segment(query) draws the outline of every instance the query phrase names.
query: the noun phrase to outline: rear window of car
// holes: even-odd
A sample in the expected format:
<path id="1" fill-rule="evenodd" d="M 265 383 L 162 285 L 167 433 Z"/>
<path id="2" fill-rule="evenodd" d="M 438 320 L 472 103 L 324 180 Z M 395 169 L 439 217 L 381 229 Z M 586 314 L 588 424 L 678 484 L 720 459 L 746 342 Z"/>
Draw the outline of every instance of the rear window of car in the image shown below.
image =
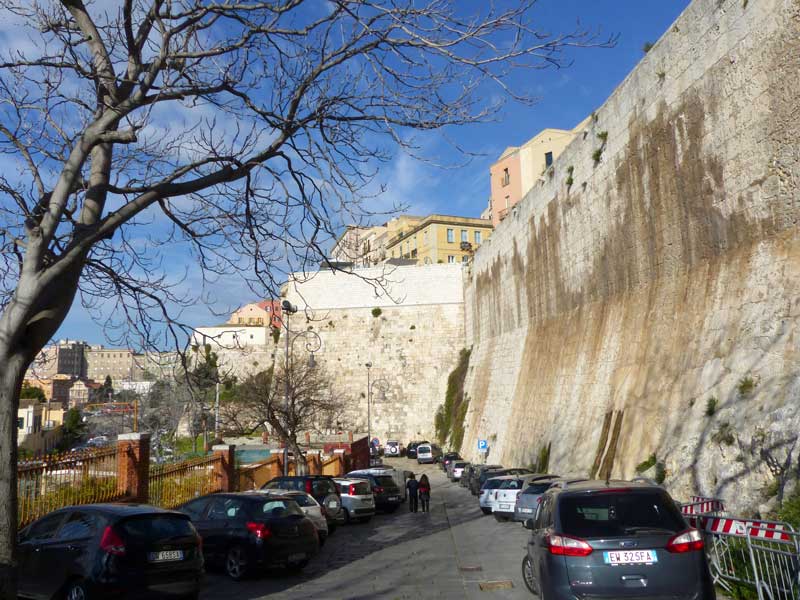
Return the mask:
<path id="1" fill-rule="evenodd" d="M 505 482 L 502 480 L 492 479 L 488 479 L 484 484 L 484 489 L 498 489 Z"/>
<path id="2" fill-rule="evenodd" d="M 464 468 L 469 463 L 463 462 L 457 462 L 456 464 L 455 462 L 454 468 Z"/>
<path id="3" fill-rule="evenodd" d="M 631 535 L 642 531 L 661 530 L 671 533 L 676 533 L 685 529 L 685 524 L 676 506 L 665 493 L 656 491 L 636 491 L 638 492 L 601 493 L 561 496 L 559 504 L 559 515 L 563 533 L 586 538 L 594 537 Z"/>
<path id="4" fill-rule="evenodd" d="M 311 507 L 316 505 L 315 500 L 309 496 L 303 495 L 297 494 L 299 495 L 293 495 L 292 498 L 299 506 L 304 507 Z"/>
<path id="5" fill-rule="evenodd" d="M 298 479 L 286 478 L 288 479 L 276 479 L 269 482 L 263 486 L 266 489 L 274 489 L 297 490 L 302 490 L 304 486 L 303 482 Z"/>
<path id="6" fill-rule="evenodd" d="M 159 540 L 173 537 L 194 535 L 195 531 L 188 517 L 173 515 L 142 515 L 124 519 L 118 526 L 125 536 L 139 540 Z"/>
<path id="7" fill-rule="evenodd" d="M 253 518 L 268 518 L 283 517 L 293 515 L 303 515 L 302 511 L 295 500 L 281 499 L 269 499 L 261 501 L 254 502 L 251 511 Z"/>
<path id="8" fill-rule="evenodd" d="M 529 485 L 524 489 L 523 494 L 541 494 L 545 492 L 552 485 L 553 481 L 548 481 L 541 483 L 533 483 Z"/>
<path id="9" fill-rule="evenodd" d="M 388 475 L 375 475 L 374 478 L 377 484 L 381 486 L 388 487 L 396 487 L 396 483 L 392 477 Z"/>
<path id="10" fill-rule="evenodd" d="M 519 490 L 522 486 L 522 481 L 518 479 L 510 479 L 512 480 L 507 480 L 502 483 L 499 489 Z"/>
<path id="11" fill-rule="evenodd" d="M 313 479 L 312 482 L 312 490 L 314 496 L 321 496 L 329 494 L 333 494 L 337 493 L 336 485 L 332 480 L 326 479 Z"/>
<path id="12" fill-rule="evenodd" d="M 417 447 L 417 452 L 420 453 L 430 453 L 431 451 L 431 447 L 427 445 L 421 445 Z"/>
<path id="13" fill-rule="evenodd" d="M 399 445 L 399 442 L 393 441 L 389 441 L 388 443 L 387 441 L 387 446 L 395 446 Z"/>

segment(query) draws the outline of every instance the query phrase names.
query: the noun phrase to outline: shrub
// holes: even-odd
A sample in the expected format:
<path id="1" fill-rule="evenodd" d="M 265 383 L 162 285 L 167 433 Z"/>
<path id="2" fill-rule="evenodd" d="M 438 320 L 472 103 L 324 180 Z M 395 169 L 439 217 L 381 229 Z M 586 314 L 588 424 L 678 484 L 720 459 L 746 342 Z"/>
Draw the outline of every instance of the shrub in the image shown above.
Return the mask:
<path id="1" fill-rule="evenodd" d="M 381 316 L 382 312 L 381 308 L 376 307 L 372 309 L 371 313 L 374 318 L 377 318 Z"/>
<path id="2" fill-rule="evenodd" d="M 464 391 L 464 385 L 469 363 L 470 350 L 462 349 L 459 356 L 459 360 L 456 366 L 450 374 L 448 378 L 445 401 L 436 414 L 435 419 L 436 436 L 441 445 L 445 445 L 449 439 L 454 451 L 460 451 L 460 445 L 463 440 L 463 421 L 466 414 L 466 406 L 462 409 L 462 405 L 468 405 Z M 458 440 L 458 445 L 454 444 Z"/>
<path id="3" fill-rule="evenodd" d="M 711 397 L 707 400 L 705 414 L 709 417 L 713 416 L 716 413 L 718 405 L 718 399 L 715 397 Z"/>
<path id="4" fill-rule="evenodd" d="M 655 45 L 651 42 L 648 41 L 644 43 L 643 48 L 642 48 L 644 53 L 648 53 L 653 47 Z"/>
<path id="5" fill-rule="evenodd" d="M 410 327 L 410 330 L 415 330 L 416 328 L 416 326 L 412 324 Z"/>
<path id="6" fill-rule="evenodd" d="M 602 131 L 597 134 L 597 136 L 602 142 L 605 145 L 607 141 L 608 136 L 608 132 L 606 131 Z"/>
<path id="7" fill-rule="evenodd" d="M 660 70 L 656 72 L 657 77 L 659 81 L 659 82 L 663 82 L 665 79 L 666 75 L 665 71 L 661 70 Z"/>
<path id="8" fill-rule="evenodd" d="M 740 398 L 745 398 L 751 395 L 756 385 L 754 380 L 750 376 L 745 376 L 739 380 L 736 388 Z"/>
<path id="9" fill-rule="evenodd" d="M 598 148 L 593 152 L 592 156 L 595 166 L 600 162 L 602 155 L 603 151 L 602 148 Z"/>
<path id="10" fill-rule="evenodd" d="M 776 477 L 768 484 L 762 489 L 763 495 L 767 498 L 771 498 L 777 496 L 780 490 L 780 480 Z"/>
<path id="11" fill-rule="evenodd" d="M 648 470 L 656 464 L 657 460 L 655 453 L 653 453 L 644 461 L 639 464 L 635 469 L 636 473 L 642 473 Z"/>
<path id="12" fill-rule="evenodd" d="M 655 466 L 655 475 L 654 479 L 657 484 L 663 484 L 666 478 L 666 468 L 663 462 L 657 462 Z"/>
<path id="13" fill-rule="evenodd" d="M 549 468 L 549 463 L 551 446 L 550 442 L 546 445 L 542 445 L 535 461 L 532 466 L 532 471 L 540 473 L 547 473 Z"/>
<path id="14" fill-rule="evenodd" d="M 573 185 L 574 181 L 572 177 L 570 176 L 566 179 L 566 183 L 565 181 L 567 187 L 571 187 Z"/>
<path id="15" fill-rule="evenodd" d="M 732 426 L 727 422 L 722 422 L 716 432 L 711 437 L 712 441 L 718 444 L 733 445 L 735 441 L 735 437 Z"/>
<path id="16" fill-rule="evenodd" d="M 275 345 L 276 344 L 277 345 L 280 338 L 281 332 L 279 328 L 273 327 L 271 333 L 272 338 Z"/>
<path id="17" fill-rule="evenodd" d="M 800 528 L 800 485 L 797 485 L 791 495 L 785 498 L 778 512 L 778 516 L 779 520 L 789 523 L 796 529 Z"/>

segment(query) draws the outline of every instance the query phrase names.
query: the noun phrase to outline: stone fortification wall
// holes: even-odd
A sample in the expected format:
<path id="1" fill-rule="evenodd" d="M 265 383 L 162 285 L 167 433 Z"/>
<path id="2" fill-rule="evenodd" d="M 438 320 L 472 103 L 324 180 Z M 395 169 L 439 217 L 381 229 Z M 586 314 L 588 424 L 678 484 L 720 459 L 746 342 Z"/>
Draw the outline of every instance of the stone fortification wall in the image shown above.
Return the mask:
<path id="1" fill-rule="evenodd" d="M 287 286 L 286 296 L 300 311 L 291 317 L 290 326 L 294 331 L 312 327 L 322 338 L 322 348 L 315 356 L 318 365 L 331 375 L 334 390 L 346 407 L 342 427 L 362 432 L 367 431 L 367 362 L 372 362 L 371 378 L 386 380 L 386 391 L 381 395 L 378 383 L 374 388 L 371 419 L 373 436 L 384 442 L 388 438 L 397 438 L 405 443 L 414 439 L 431 438 L 433 434 L 433 413 L 444 400 L 447 378 L 455 365 L 464 342 L 463 270 L 460 265 L 432 265 L 390 268 L 361 269 L 352 274 L 327 271 L 296 277 L 297 281 Z M 294 343 L 295 361 L 303 357 L 303 340 Z M 278 360 L 283 360 L 283 337 L 280 342 Z M 380 308 L 380 315 L 372 315 L 375 308 Z"/>
<path id="2" fill-rule="evenodd" d="M 800 238 L 797 225 L 800 214 L 800 139 L 798 57 L 800 53 L 800 4 L 792 0 L 695 0 L 591 119 L 589 124 L 476 254 L 471 279 L 466 283 L 467 344 L 474 347 L 466 385 L 471 401 L 464 447 L 471 452 L 478 438 L 490 438 L 490 461 L 530 464 L 549 444 L 551 471 L 629 477 L 653 452 L 667 470 L 666 482 L 679 496 L 691 491 L 723 495 L 736 507 L 756 507 L 765 501 L 759 490 L 771 482 L 790 452 L 797 452 L 800 348 Z"/>

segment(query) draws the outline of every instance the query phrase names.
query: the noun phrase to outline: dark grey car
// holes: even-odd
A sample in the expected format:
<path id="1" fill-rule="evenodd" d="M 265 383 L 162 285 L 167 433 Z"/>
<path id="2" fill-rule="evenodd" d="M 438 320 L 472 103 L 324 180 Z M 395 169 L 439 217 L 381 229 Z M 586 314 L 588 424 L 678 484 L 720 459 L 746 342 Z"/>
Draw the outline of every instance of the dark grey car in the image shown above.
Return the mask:
<path id="1" fill-rule="evenodd" d="M 529 590 L 544 600 L 575 600 L 579 598 L 607 599 L 716 600 L 707 564 L 700 532 L 689 527 L 665 489 L 650 484 L 619 481 L 590 481 L 553 487 L 544 494 L 535 519 L 526 520 L 525 526 L 533 530 L 522 565 L 523 578 Z"/>

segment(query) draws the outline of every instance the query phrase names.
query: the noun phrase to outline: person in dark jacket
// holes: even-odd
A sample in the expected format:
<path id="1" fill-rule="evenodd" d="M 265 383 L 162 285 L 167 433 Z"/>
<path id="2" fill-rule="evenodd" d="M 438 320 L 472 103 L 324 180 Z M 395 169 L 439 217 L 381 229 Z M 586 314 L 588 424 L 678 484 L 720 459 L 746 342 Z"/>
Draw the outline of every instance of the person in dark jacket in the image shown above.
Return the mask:
<path id="1" fill-rule="evenodd" d="M 431 488 L 429 480 L 426 474 L 423 474 L 419 480 L 418 489 L 418 494 L 422 509 L 422 512 L 429 512 L 429 507 Z"/>
<path id="2" fill-rule="evenodd" d="M 416 479 L 414 474 L 412 472 L 407 480 L 406 487 L 408 492 L 409 506 L 409 510 L 414 513 L 418 512 L 418 491 L 419 483 Z"/>

